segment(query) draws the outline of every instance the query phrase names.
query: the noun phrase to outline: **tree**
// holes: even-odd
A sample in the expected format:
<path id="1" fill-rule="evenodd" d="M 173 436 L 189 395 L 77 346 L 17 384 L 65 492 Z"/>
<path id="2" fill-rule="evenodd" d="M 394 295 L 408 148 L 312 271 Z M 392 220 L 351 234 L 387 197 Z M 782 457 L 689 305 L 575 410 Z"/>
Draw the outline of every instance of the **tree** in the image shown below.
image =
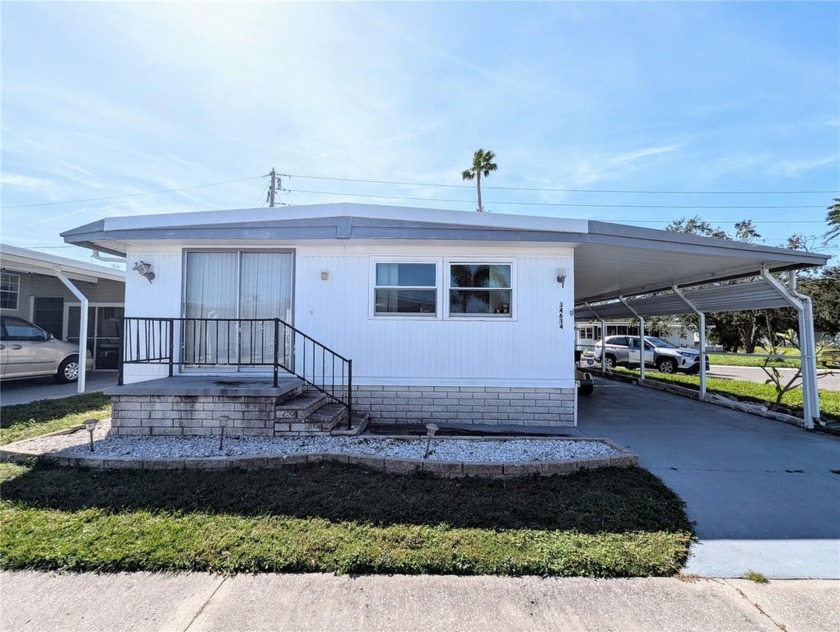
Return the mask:
<path id="1" fill-rule="evenodd" d="M 840 334 L 840 266 L 830 266 L 823 269 L 821 275 L 816 278 L 798 278 L 798 289 L 803 293 L 812 297 L 814 311 L 814 326 L 817 331 L 832 335 Z"/>
<path id="2" fill-rule="evenodd" d="M 484 208 L 482 204 L 481 191 L 481 176 L 488 177 L 490 173 L 497 170 L 497 166 L 493 161 L 496 155 L 490 150 L 486 151 L 480 148 L 474 153 L 472 165 L 469 169 L 464 170 L 461 175 L 463 180 L 471 180 L 476 179 L 477 187 L 477 195 L 478 205 L 477 212 L 483 212 Z"/>
<path id="3" fill-rule="evenodd" d="M 725 351 L 737 352 L 739 346 L 743 346 L 747 353 L 754 353 L 763 332 L 763 322 L 760 315 L 752 311 L 732 311 L 707 314 L 707 323 L 713 326 L 714 336 Z M 665 230 L 729 240 L 733 238 L 719 227 L 713 226 L 697 216 L 688 219 L 682 218 L 673 221 L 666 226 Z M 735 223 L 735 238 L 740 241 L 751 242 L 762 238 L 750 219 L 746 219 Z M 683 327 L 694 329 L 699 325 L 696 315 L 679 316 L 678 320 Z"/>
<path id="4" fill-rule="evenodd" d="M 840 235 L 840 198 L 835 198 L 832 206 L 828 207 L 828 212 L 826 216 L 826 221 L 829 226 L 829 230 L 825 233 L 826 241 L 830 241 L 839 235 Z"/>
<path id="5" fill-rule="evenodd" d="M 750 243 L 760 240 L 761 236 L 757 231 L 751 220 L 748 219 L 735 223 L 735 239 L 739 241 Z"/>
<path id="6" fill-rule="evenodd" d="M 698 215 L 688 219 L 682 218 L 673 221 L 666 226 L 664 230 L 675 232 L 725 239 L 731 239 L 726 233 L 718 227 L 714 227 L 706 221 L 700 219 Z M 750 220 L 743 220 L 746 222 Z"/>

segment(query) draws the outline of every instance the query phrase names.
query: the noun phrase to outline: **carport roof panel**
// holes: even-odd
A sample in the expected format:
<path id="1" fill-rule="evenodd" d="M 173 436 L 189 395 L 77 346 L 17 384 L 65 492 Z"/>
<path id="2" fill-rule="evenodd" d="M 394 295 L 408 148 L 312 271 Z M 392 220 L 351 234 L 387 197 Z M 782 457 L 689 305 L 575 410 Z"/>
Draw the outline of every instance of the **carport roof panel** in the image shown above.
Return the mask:
<path id="1" fill-rule="evenodd" d="M 682 292 L 685 298 L 699 310 L 705 313 L 790 307 L 791 303 L 772 286 L 764 280 L 734 283 Z M 644 317 L 676 315 L 694 312 L 689 305 L 673 292 L 656 295 L 625 299 L 630 307 L 619 301 L 588 306 L 579 304 L 575 309 L 575 320 L 620 319 L 632 319 L 638 314 Z"/>
<path id="2" fill-rule="evenodd" d="M 594 221 L 590 221 L 588 239 L 575 249 L 575 299 L 577 303 L 613 299 L 621 295 L 629 296 L 666 290 L 674 285 L 685 286 L 755 275 L 762 266 L 777 271 L 824 265 L 829 257 L 825 255 L 645 228 Z"/>
<path id="3" fill-rule="evenodd" d="M 71 279 L 89 282 L 95 282 L 99 279 L 105 279 L 125 283 L 125 273 L 121 270 L 84 262 L 5 244 L 0 244 L 0 264 L 4 269 L 53 276 L 60 271 Z"/>

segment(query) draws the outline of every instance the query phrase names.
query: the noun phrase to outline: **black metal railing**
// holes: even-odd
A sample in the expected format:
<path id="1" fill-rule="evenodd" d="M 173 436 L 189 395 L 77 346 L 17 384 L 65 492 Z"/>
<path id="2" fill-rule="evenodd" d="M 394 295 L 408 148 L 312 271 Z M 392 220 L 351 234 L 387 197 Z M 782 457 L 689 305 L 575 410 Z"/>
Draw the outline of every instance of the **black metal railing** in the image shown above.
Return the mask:
<path id="1" fill-rule="evenodd" d="M 310 387 L 325 394 L 333 401 L 347 407 L 349 425 L 352 414 L 352 360 L 346 358 L 281 319 L 237 319 L 126 317 L 118 374 L 118 384 L 123 385 L 124 364 L 150 364 L 167 365 L 170 378 L 177 370 L 205 367 L 257 368 L 270 367 L 273 373 L 273 385 L 278 386 L 281 371 L 298 377 Z"/>

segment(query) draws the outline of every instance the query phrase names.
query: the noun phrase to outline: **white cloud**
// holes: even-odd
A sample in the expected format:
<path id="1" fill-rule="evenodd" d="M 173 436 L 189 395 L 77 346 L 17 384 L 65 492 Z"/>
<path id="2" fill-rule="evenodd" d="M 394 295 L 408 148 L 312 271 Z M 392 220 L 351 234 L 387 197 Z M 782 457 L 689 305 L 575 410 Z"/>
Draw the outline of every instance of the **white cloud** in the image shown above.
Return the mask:
<path id="1" fill-rule="evenodd" d="M 4 173 L 0 178 L 0 183 L 7 186 L 11 186 L 29 189 L 35 189 L 40 190 L 49 188 L 53 184 L 51 180 L 44 178 L 15 174 Z"/>

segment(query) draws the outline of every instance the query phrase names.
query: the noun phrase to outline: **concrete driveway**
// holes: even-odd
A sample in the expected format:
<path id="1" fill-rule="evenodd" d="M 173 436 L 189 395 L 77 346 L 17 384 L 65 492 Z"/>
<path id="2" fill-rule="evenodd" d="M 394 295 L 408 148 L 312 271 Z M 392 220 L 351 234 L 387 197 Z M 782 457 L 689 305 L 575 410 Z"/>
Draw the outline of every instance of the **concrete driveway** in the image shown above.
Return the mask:
<path id="1" fill-rule="evenodd" d="M 752 569 L 769 577 L 840 578 L 840 439 L 647 388 L 596 377 L 595 393 L 580 400 L 579 430 L 583 436 L 608 437 L 640 454 L 640 465 L 654 472 L 686 501 L 689 518 L 695 522 L 700 541 L 694 547 L 686 572 L 706 576 L 737 577 Z"/>
<path id="2" fill-rule="evenodd" d="M 22 404 L 44 399 L 55 399 L 67 397 L 77 394 L 77 383 L 59 384 L 51 377 L 43 377 L 0 382 L 0 406 Z M 86 377 L 86 387 L 85 392 L 99 392 L 117 383 L 117 371 L 90 371 Z"/>

